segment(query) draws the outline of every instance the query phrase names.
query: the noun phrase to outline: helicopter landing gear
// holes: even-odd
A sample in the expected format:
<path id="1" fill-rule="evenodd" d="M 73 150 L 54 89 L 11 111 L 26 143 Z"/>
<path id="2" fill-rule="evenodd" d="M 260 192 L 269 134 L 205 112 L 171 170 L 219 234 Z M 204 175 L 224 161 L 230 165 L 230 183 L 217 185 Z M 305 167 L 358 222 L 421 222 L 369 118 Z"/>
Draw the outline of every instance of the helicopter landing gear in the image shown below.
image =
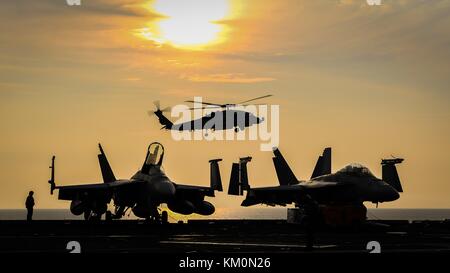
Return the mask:
<path id="1" fill-rule="evenodd" d="M 205 129 L 205 133 L 204 136 L 207 137 L 209 136 L 209 133 L 214 133 L 215 132 L 215 128 L 213 127 L 211 128 Z"/>

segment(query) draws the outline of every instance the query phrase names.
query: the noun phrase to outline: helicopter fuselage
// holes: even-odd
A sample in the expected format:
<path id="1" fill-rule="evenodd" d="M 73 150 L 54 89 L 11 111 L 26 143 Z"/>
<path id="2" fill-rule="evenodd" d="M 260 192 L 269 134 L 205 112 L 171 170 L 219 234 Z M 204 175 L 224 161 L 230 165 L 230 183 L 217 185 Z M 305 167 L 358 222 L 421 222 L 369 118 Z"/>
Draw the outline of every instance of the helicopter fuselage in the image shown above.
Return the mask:
<path id="1" fill-rule="evenodd" d="M 247 127 L 263 122 L 265 118 L 260 118 L 252 113 L 246 111 L 240 110 L 223 110 L 212 112 L 199 118 L 193 119 L 189 121 L 178 123 L 173 124 L 170 129 L 178 131 L 210 130 L 214 131 L 219 130 L 224 130 L 233 129 L 236 131 L 243 130 Z"/>

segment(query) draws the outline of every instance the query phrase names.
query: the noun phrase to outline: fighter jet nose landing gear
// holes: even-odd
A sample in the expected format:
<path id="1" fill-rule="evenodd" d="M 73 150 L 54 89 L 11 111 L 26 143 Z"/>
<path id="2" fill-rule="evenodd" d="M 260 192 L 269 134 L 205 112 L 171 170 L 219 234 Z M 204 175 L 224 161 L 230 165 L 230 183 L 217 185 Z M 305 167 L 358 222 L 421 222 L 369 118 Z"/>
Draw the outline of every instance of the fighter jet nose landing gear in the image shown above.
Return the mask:
<path id="1" fill-rule="evenodd" d="M 163 211 L 161 214 L 161 223 L 163 224 L 167 224 L 168 222 L 168 213 L 167 211 Z"/>

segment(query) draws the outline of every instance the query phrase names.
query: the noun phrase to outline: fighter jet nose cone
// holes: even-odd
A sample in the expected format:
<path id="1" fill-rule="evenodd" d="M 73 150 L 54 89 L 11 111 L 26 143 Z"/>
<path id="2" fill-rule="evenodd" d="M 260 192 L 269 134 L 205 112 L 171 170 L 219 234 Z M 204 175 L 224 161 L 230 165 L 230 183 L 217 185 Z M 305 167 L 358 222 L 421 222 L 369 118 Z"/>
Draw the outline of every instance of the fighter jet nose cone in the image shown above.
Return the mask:
<path id="1" fill-rule="evenodd" d="M 394 201 L 398 199 L 399 199 L 400 195 L 398 192 L 398 191 L 391 187 L 389 187 L 389 189 L 387 193 L 387 196 L 386 201 Z"/>
<path id="2" fill-rule="evenodd" d="M 393 195 L 393 201 L 399 199 L 400 195 L 396 190 L 394 190 Z"/>

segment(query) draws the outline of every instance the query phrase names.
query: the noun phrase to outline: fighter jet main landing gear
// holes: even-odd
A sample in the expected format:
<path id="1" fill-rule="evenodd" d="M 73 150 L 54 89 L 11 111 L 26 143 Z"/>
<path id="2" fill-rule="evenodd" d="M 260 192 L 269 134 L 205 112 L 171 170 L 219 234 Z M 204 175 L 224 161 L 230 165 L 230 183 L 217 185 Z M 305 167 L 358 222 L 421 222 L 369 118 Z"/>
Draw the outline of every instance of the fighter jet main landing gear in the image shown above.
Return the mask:
<path id="1" fill-rule="evenodd" d="M 159 214 L 160 209 L 156 209 L 156 211 L 154 211 L 154 213 L 146 218 L 145 219 L 148 223 L 165 224 L 169 223 L 168 222 L 168 213 L 167 211 L 163 211 L 160 213 Z"/>
<path id="2" fill-rule="evenodd" d="M 94 212 L 91 210 L 86 210 L 83 215 L 85 220 L 88 221 L 100 221 L 103 214 L 98 214 Z"/>

